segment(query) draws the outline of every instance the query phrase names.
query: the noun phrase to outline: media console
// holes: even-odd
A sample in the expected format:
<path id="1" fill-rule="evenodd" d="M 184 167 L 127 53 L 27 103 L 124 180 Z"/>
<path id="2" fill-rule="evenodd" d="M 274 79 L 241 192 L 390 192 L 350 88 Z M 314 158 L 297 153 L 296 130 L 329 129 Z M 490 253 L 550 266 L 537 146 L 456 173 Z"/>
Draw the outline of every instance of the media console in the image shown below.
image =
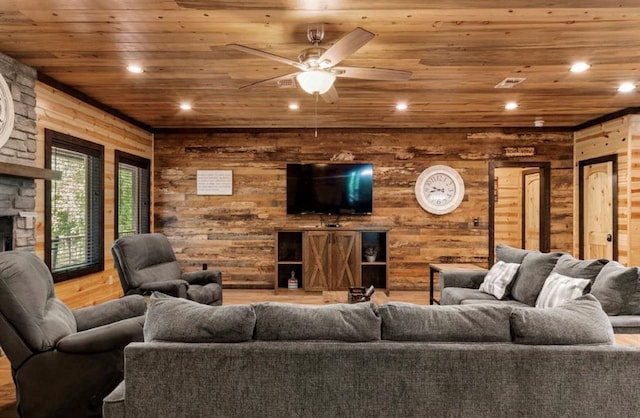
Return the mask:
<path id="1" fill-rule="evenodd" d="M 290 278 L 296 278 L 298 288 L 308 291 L 319 291 L 346 290 L 350 287 L 363 286 L 367 287 L 372 286 L 388 294 L 388 228 L 366 228 L 332 227 L 330 228 L 299 228 L 295 229 L 283 228 L 275 230 L 276 246 L 276 270 L 274 284 L 274 291 L 288 291 Z"/>

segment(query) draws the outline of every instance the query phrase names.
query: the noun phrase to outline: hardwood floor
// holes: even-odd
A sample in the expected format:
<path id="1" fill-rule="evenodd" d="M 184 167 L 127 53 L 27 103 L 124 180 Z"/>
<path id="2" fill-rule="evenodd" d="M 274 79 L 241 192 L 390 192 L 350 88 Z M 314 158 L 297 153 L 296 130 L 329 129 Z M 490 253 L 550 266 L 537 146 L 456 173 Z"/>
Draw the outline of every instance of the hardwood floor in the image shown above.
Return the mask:
<path id="1" fill-rule="evenodd" d="M 339 301 L 339 294 L 332 292 L 328 294 L 316 293 L 306 293 L 300 290 L 283 290 L 275 293 L 271 290 L 257 290 L 225 289 L 224 294 L 224 305 L 240 304 L 264 301 L 273 301 L 312 304 L 321 304 Z M 18 418 L 15 409 L 15 392 L 8 360 L 4 356 L 0 358 L 0 418 Z M 429 297 L 428 291 L 391 291 L 388 297 L 381 292 L 374 294 L 374 300 L 383 303 L 389 300 L 427 305 Z M 635 346 L 640 347 L 640 334 L 616 334 L 616 340 L 618 344 Z M 344 292 L 344 298 L 346 303 L 346 292 Z"/>

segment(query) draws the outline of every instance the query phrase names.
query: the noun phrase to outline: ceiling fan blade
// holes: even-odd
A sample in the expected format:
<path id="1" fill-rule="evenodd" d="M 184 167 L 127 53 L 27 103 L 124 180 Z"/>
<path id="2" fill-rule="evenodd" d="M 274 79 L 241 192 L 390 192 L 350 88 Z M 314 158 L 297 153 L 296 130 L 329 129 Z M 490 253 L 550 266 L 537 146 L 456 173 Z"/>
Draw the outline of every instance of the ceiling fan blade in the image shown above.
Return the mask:
<path id="1" fill-rule="evenodd" d="M 291 80 L 292 84 L 292 87 L 295 87 L 295 83 L 294 79 L 299 72 L 294 72 L 296 73 L 291 73 L 280 76 L 275 77 L 259 81 L 240 87 L 239 90 L 249 89 L 261 85 L 266 84 L 277 83 L 284 80 Z"/>
<path id="2" fill-rule="evenodd" d="M 277 55 L 273 54 L 257 49 L 237 44 L 228 44 L 227 47 L 264 58 L 280 62 L 289 65 L 293 66 L 301 70 L 305 70 L 307 66 L 296 61 Z"/>
<path id="3" fill-rule="evenodd" d="M 375 37 L 375 34 L 359 27 L 354 30 L 340 39 L 320 56 L 319 62 L 327 61 L 329 67 L 336 65 L 341 61 L 359 49 Z"/>
<path id="4" fill-rule="evenodd" d="M 412 72 L 399 70 L 379 68 L 353 67 L 340 66 L 338 67 L 333 67 L 331 70 L 337 77 L 372 80 L 389 81 L 405 81 L 411 78 Z"/>
<path id="5" fill-rule="evenodd" d="M 339 98 L 339 96 L 335 86 L 332 86 L 328 91 L 320 95 L 325 102 L 329 103 L 333 103 L 336 102 Z"/>

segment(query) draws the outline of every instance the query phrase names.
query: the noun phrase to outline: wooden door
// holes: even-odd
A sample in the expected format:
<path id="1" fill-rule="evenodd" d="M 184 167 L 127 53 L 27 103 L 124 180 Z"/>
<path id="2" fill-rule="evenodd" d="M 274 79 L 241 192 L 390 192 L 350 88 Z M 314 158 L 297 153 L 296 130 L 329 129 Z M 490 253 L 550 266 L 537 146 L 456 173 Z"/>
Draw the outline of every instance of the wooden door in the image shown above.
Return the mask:
<path id="1" fill-rule="evenodd" d="M 350 287 L 357 286 L 361 283 L 359 263 L 361 257 L 359 249 L 361 248 L 359 241 L 360 235 L 353 231 L 337 231 L 332 233 L 331 254 L 332 261 L 331 264 L 331 274 L 329 286 L 330 290 L 346 290 Z"/>
<path id="2" fill-rule="evenodd" d="M 523 176 L 522 227 L 522 248 L 533 250 L 540 250 L 540 169 L 533 170 L 523 170 Z"/>
<path id="3" fill-rule="evenodd" d="M 598 258 L 617 259 L 616 217 L 617 213 L 616 195 L 617 185 L 617 155 L 580 162 L 580 249 L 580 258 L 587 259 Z"/>
<path id="4" fill-rule="evenodd" d="M 331 233 L 324 231 L 307 231 L 303 243 L 303 265 L 304 289 L 308 291 L 320 291 L 329 289 L 330 278 L 330 243 Z"/>

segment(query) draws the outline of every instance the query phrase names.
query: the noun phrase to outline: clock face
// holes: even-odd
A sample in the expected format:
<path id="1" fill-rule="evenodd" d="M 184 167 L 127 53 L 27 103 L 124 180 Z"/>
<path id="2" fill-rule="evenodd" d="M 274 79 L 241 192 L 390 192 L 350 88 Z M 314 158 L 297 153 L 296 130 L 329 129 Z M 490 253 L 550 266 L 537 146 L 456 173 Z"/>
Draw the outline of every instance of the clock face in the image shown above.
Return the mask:
<path id="1" fill-rule="evenodd" d="M 8 140 L 13 130 L 14 122 L 14 115 L 13 100 L 10 89 L 0 73 L 0 147 L 2 147 Z"/>
<path id="2" fill-rule="evenodd" d="M 415 189 L 416 198 L 423 209 L 431 213 L 440 215 L 452 212 L 458 207 L 464 196 L 464 183 L 458 172 L 450 167 L 442 165 L 436 165 L 426 169 L 421 173 L 416 182 Z"/>

